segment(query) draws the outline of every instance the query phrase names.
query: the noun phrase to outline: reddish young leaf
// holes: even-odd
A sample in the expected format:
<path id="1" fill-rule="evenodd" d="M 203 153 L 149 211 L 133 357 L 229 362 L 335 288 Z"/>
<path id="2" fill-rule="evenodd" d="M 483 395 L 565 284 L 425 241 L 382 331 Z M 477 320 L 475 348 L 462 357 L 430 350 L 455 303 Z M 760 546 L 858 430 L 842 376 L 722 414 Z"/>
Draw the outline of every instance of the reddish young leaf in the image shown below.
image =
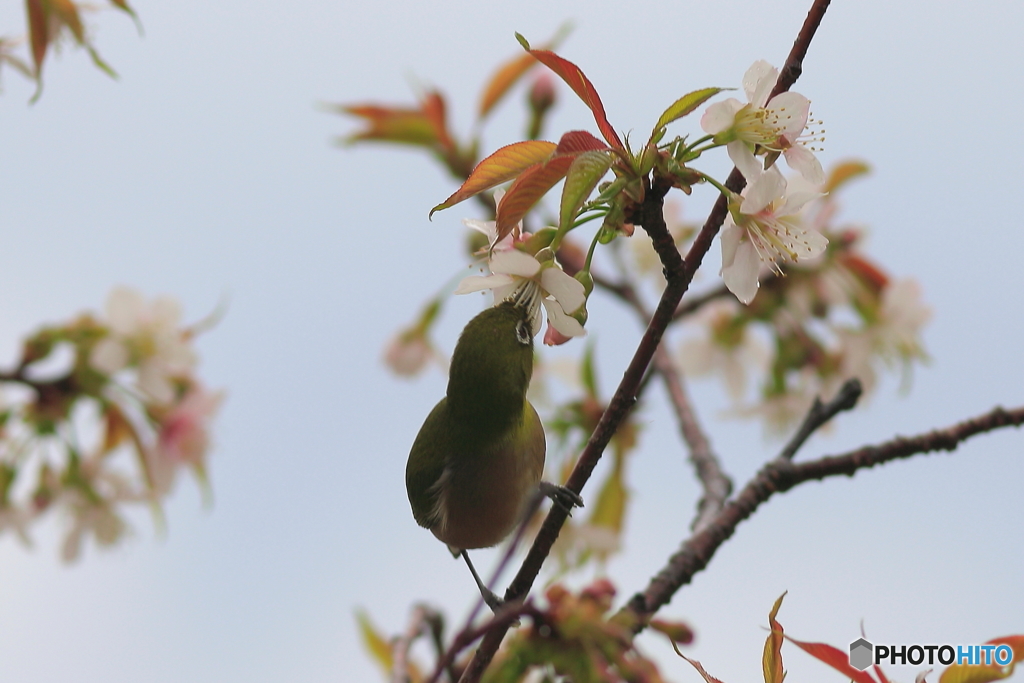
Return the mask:
<path id="1" fill-rule="evenodd" d="M 539 61 L 544 64 L 564 80 L 567 84 L 593 112 L 598 127 L 608 144 L 619 150 L 624 150 L 623 145 L 611 124 L 608 122 L 604 108 L 596 89 L 582 71 L 573 63 L 548 50 L 537 50 L 530 48 L 529 43 L 517 32 L 517 38 L 526 50 Z"/>
<path id="2" fill-rule="evenodd" d="M 519 175 L 510 187 L 498 208 L 496 219 L 497 242 L 507 236 L 531 208 L 560 180 L 564 177 L 575 158 L 574 154 L 555 156 L 544 162 L 531 167 Z"/>
<path id="3" fill-rule="evenodd" d="M 455 146 L 447 130 L 446 115 L 446 105 L 443 97 L 438 91 L 430 91 L 425 97 L 421 108 L 424 115 L 431 125 L 438 143 L 443 150 L 450 152 L 455 150 Z"/>
<path id="4" fill-rule="evenodd" d="M 782 626 L 776 621 L 776 617 L 786 593 L 783 593 L 775 602 L 769 616 L 769 622 L 771 631 L 765 642 L 762 660 L 763 672 L 765 683 L 783 683 L 785 676 L 782 660 L 781 649 L 784 633 Z"/>
<path id="5" fill-rule="evenodd" d="M 111 4 L 112 4 L 123 11 L 134 17 L 136 16 L 135 13 L 125 0 L 110 0 Z"/>
<path id="6" fill-rule="evenodd" d="M 699 661 L 687 657 L 683 655 L 676 648 L 676 653 L 691 664 L 697 670 L 707 683 L 721 683 L 723 682 L 707 673 L 702 666 Z M 673 641 L 673 647 L 675 650 L 675 645 Z"/>
<path id="7" fill-rule="evenodd" d="M 362 140 L 374 140 L 433 147 L 438 141 L 435 125 L 421 109 L 400 108 L 375 105 L 355 105 L 338 107 L 339 111 L 365 119 L 369 124 L 368 128 L 345 138 L 345 142 L 351 143 Z"/>
<path id="8" fill-rule="evenodd" d="M 494 75 L 488 83 L 482 95 L 477 116 L 481 119 L 485 118 L 501 99 L 528 70 L 536 64 L 536 60 L 527 53 L 505 63 Z"/>
<path id="9" fill-rule="evenodd" d="M 36 75 L 38 76 L 49 44 L 49 22 L 48 13 L 44 7 L 42 0 L 26 0 L 26 7 L 31 46 Z"/>
<path id="10" fill-rule="evenodd" d="M 437 211 L 448 208 L 479 193 L 516 177 L 528 169 L 550 158 L 556 149 L 556 144 L 545 141 L 523 141 L 502 147 L 480 162 L 460 188 L 442 203 L 432 208 L 429 215 Z"/>
<path id="11" fill-rule="evenodd" d="M 480 119 L 485 118 L 496 105 L 524 74 L 537 63 L 532 55 L 527 54 L 513 58 L 506 62 L 496 71 L 487 84 L 481 97 L 478 115 Z M 563 26 L 558 32 L 546 45 L 545 49 L 552 49 L 558 45 L 567 33 L 567 26 Z"/>
<path id="12" fill-rule="evenodd" d="M 598 151 L 610 149 L 607 145 L 588 132 L 584 131 L 570 131 L 562 135 L 554 154 L 557 155 L 562 155 L 566 154 L 575 155 L 590 151 Z"/>
<path id="13" fill-rule="evenodd" d="M 849 654 L 825 643 L 812 643 L 799 641 L 789 636 L 783 636 L 788 640 L 821 661 L 835 669 L 857 683 L 879 683 L 865 671 L 860 671 L 849 665 Z"/>
<path id="14" fill-rule="evenodd" d="M 49 11 L 54 14 L 61 24 L 65 25 L 72 33 L 79 44 L 86 44 L 86 39 L 84 26 L 79 15 L 78 7 L 70 0 L 47 0 L 46 4 Z"/>

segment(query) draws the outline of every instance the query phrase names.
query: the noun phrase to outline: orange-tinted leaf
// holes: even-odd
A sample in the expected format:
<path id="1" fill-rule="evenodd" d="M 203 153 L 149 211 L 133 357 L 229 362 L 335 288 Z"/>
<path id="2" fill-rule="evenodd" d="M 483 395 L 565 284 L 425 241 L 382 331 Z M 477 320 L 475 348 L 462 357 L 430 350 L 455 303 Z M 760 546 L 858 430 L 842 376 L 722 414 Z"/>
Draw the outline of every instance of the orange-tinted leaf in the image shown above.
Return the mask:
<path id="1" fill-rule="evenodd" d="M 110 0 L 111 4 L 115 6 L 133 17 L 137 17 L 135 13 L 125 0 Z"/>
<path id="2" fill-rule="evenodd" d="M 992 639 L 985 644 L 1004 644 L 1010 646 L 1013 651 L 1012 661 L 1007 666 L 1000 666 L 996 664 L 986 665 L 970 665 L 954 664 L 948 667 L 939 678 L 939 683 L 988 683 L 1009 677 L 1013 672 L 1014 666 L 1017 662 L 1024 661 L 1024 634 Z"/>
<path id="3" fill-rule="evenodd" d="M 690 663 L 697 670 L 707 683 L 721 683 L 723 682 L 707 673 L 702 666 L 699 661 L 687 657 L 681 654 L 676 647 L 673 641 L 673 647 L 678 655 Z"/>
<path id="4" fill-rule="evenodd" d="M 782 626 L 777 622 L 776 617 L 786 593 L 784 592 L 775 602 L 769 616 L 770 632 L 765 643 L 762 660 L 763 672 L 765 683 L 782 683 L 785 677 L 781 653 L 784 632 Z"/>
<path id="5" fill-rule="evenodd" d="M 104 435 L 103 453 L 108 453 L 112 451 L 127 439 L 135 439 L 134 429 L 125 417 L 121 410 L 111 403 L 105 410 L 103 415 L 105 428 Z"/>
<path id="6" fill-rule="evenodd" d="M 514 58 L 504 63 L 494 74 L 486 86 L 481 98 L 478 115 L 480 119 L 484 119 L 504 96 L 527 71 L 536 64 L 536 60 L 532 55 L 526 54 Z M 546 49 L 552 49 L 559 44 L 567 32 L 567 26 L 562 26 L 551 41 L 546 44 Z"/>
<path id="7" fill-rule="evenodd" d="M 707 88 L 691 92 L 679 99 L 664 111 L 653 130 L 657 131 L 669 123 L 689 114 L 706 101 L 715 95 L 723 91 L 723 88 Z"/>
<path id="8" fill-rule="evenodd" d="M 359 610 L 356 614 L 360 632 L 364 646 L 371 656 L 380 666 L 385 674 L 390 674 L 393 666 L 392 650 L 389 642 L 376 629 L 365 612 Z"/>
<path id="9" fill-rule="evenodd" d="M 27 78 L 33 78 L 33 69 L 30 67 L 10 50 L 8 46 L 11 41 L 6 41 L 0 37 L 0 66 L 7 64 L 14 68 Z"/>
<path id="10" fill-rule="evenodd" d="M 541 164 L 535 165 L 519 175 L 510 187 L 498 208 L 496 219 L 497 242 L 507 236 L 531 208 L 560 180 L 565 176 L 575 157 L 571 155 L 554 156 Z"/>
<path id="11" fill-rule="evenodd" d="M 842 264 L 852 272 L 867 286 L 874 292 L 880 292 L 889 285 L 890 280 L 888 276 L 883 272 L 874 264 L 855 253 L 850 253 L 841 255 L 840 260 Z"/>
<path id="12" fill-rule="evenodd" d="M 47 0 L 47 7 L 59 20 L 64 25 L 70 30 L 79 44 L 85 43 L 85 31 L 79 15 L 78 8 L 71 0 Z"/>
<path id="13" fill-rule="evenodd" d="M 400 108 L 374 105 L 339 106 L 338 111 L 365 119 L 369 123 L 369 127 L 346 138 L 344 142 L 351 143 L 362 140 L 376 140 L 433 147 L 438 141 L 434 124 L 420 109 Z"/>
<path id="14" fill-rule="evenodd" d="M 569 154 L 574 155 L 589 151 L 606 150 L 610 148 L 607 145 L 588 132 L 584 131 L 569 131 L 562 135 L 554 154 L 558 155 Z"/>
<path id="15" fill-rule="evenodd" d="M 26 0 L 26 9 L 29 28 L 31 47 L 36 74 L 38 77 L 49 43 L 49 23 L 48 14 L 41 0 Z"/>
<path id="16" fill-rule="evenodd" d="M 690 644 L 693 640 L 693 631 L 688 625 L 682 622 L 676 622 L 657 619 L 652 619 L 649 623 L 649 627 L 664 634 L 675 643 Z"/>
<path id="17" fill-rule="evenodd" d="M 480 119 L 486 117 L 498 102 L 529 69 L 536 64 L 536 60 L 530 55 L 526 54 L 509 61 L 499 68 L 487 85 L 481 98 L 478 115 Z"/>
<path id="18" fill-rule="evenodd" d="M 614 129 L 608 121 L 604 108 L 596 89 L 582 71 L 573 63 L 548 50 L 535 50 L 529 47 L 529 43 L 517 32 L 516 37 L 528 52 L 562 78 L 567 84 L 593 112 L 598 127 L 608 144 L 619 150 L 624 150 L 623 145 Z"/>
<path id="19" fill-rule="evenodd" d="M 559 227 L 559 232 L 563 234 L 570 228 L 579 211 L 601 179 L 605 176 L 612 163 L 612 156 L 606 151 L 590 151 L 583 153 L 576 157 L 567 173 L 560 204 Z"/>
<path id="20" fill-rule="evenodd" d="M 556 148 L 556 144 L 545 141 L 523 141 L 502 147 L 480 162 L 460 188 L 442 203 L 431 209 L 430 215 L 437 211 L 448 208 L 479 193 L 516 177 L 529 168 L 551 157 Z"/>
<path id="21" fill-rule="evenodd" d="M 865 671 L 860 671 L 850 665 L 848 653 L 826 644 L 818 643 L 803 642 L 788 636 L 783 636 L 788 640 L 816 658 L 830 666 L 857 683 L 878 683 Z"/>
<path id="22" fill-rule="evenodd" d="M 430 123 L 439 145 L 446 151 L 454 151 L 454 145 L 447 130 L 446 113 L 446 105 L 443 97 L 438 91 L 431 91 L 425 97 L 421 107 L 423 114 Z"/>
<path id="23" fill-rule="evenodd" d="M 839 164 L 832 169 L 822 191 L 826 193 L 831 193 L 843 185 L 850 180 L 870 172 L 870 168 L 865 162 L 857 160 L 851 160 Z"/>

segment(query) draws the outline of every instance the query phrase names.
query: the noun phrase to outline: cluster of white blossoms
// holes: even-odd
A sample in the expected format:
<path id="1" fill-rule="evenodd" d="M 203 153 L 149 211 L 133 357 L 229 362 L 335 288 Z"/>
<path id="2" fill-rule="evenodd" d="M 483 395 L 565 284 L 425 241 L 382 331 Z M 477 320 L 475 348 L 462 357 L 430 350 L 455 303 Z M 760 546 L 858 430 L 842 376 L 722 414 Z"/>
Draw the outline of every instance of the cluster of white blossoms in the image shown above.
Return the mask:
<path id="1" fill-rule="evenodd" d="M 61 510 L 70 520 L 61 555 L 66 562 L 79 557 L 85 539 L 91 537 L 100 547 L 117 543 L 128 531 L 122 508 L 134 504 L 157 507 L 171 491 L 179 471 L 189 469 L 205 487 L 211 423 L 223 399 L 222 392 L 209 392 L 196 375 L 195 329 L 182 326 L 180 304 L 166 296 L 149 301 L 133 289 L 118 287 L 110 293 L 102 319 L 85 314 L 64 326 L 46 328 L 25 343 L 25 356 L 18 371 L 6 374 L 5 382 L 27 386 L 26 400 L 2 406 L 3 418 L 0 428 L 0 533 L 9 529 L 28 545 L 30 526 L 50 510 Z M 25 369 L 50 355 L 56 342 L 73 347 L 73 362 L 62 381 L 36 381 Z M 96 440 L 78 436 L 78 432 L 100 432 Z M 88 424 L 98 418 L 99 430 Z"/>
<path id="2" fill-rule="evenodd" d="M 797 262 L 812 259 L 822 254 L 829 241 L 817 231 L 802 226 L 794 217 L 806 203 L 821 194 L 800 192 L 787 195 L 787 182 L 773 162 L 780 155 L 812 185 L 819 186 L 825 178 L 822 166 L 807 143 L 822 139 L 814 133 L 807 134 L 810 101 L 801 94 L 788 92 L 767 99 L 778 80 L 779 71 L 763 60 L 754 63 L 743 77 L 743 88 L 749 101 L 745 104 L 733 98 L 711 105 L 702 117 L 701 126 L 720 143 L 726 143 L 729 155 L 748 183 L 742 196 L 733 196 L 729 203 L 729 215 L 721 233 L 723 281 L 742 303 L 750 304 L 757 292 L 761 270 L 765 268 L 781 273 L 780 262 Z M 766 154 L 764 165 L 758 161 L 757 154 Z"/>

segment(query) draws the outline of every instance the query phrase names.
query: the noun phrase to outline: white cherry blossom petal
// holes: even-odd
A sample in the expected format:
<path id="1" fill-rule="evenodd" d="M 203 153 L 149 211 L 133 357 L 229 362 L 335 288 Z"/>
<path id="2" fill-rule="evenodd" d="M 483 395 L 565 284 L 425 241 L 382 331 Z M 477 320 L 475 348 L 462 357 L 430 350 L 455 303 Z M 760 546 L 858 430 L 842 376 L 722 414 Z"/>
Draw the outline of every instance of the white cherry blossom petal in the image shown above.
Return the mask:
<path id="1" fill-rule="evenodd" d="M 497 234 L 494 221 L 485 221 L 474 219 L 463 219 L 463 224 L 467 227 L 477 231 L 483 234 L 488 238 L 488 243 L 493 242 Z"/>
<path id="2" fill-rule="evenodd" d="M 548 267 L 541 274 L 541 287 L 557 300 L 563 311 L 569 314 L 573 313 L 581 307 L 586 301 L 585 289 L 581 283 L 558 268 Z"/>
<path id="3" fill-rule="evenodd" d="M 493 275 L 481 276 L 476 275 L 464 277 L 454 292 L 456 294 L 465 294 L 480 291 L 487 289 L 493 289 L 513 284 L 513 277 L 503 274 L 491 274 Z"/>
<path id="4" fill-rule="evenodd" d="M 774 166 L 767 171 L 763 172 L 752 181 L 740 207 L 741 213 L 753 215 L 763 210 L 776 200 L 783 196 L 787 186 L 786 181 L 779 170 Z"/>
<path id="5" fill-rule="evenodd" d="M 778 236 L 780 241 L 790 253 L 793 261 L 808 260 L 823 254 L 828 244 L 828 239 L 815 231 L 809 231 L 802 228 L 784 225 Z"/>
<path id="6" fill-rule="evenodd" d="M 577 337 L 586 335 L 586 331 L 579 322 L 564 312 L 558 303 L 549 299 L 544 299 L 541 301 L 546 311 L 549 323 L 552 327 L 562 334 L 568 337 Z"/>
<path id="7" fill-rule="evenodd" d="M 820 162 L 811 151 L 802 145 L 797 144 L 786 149 L 783 153 L 788 165 L 799 173 L 807 180 L 814 185 L 819 186 L 823 184 L 825 180 L 825 174 Z"/>
<path id="8" fill-rule="evenodd" d="M 707 133 L 713 135 L 728 129 L 733 125 L 736 113 L 745 105 L 735 98 L 729 98 L 727 100 L 710 105 L 701 118 L 700 124 L 703 130 Z"/>
<path id="9" fill-rule="evenodd" d="M 776 96 L 768 104 L 767 109 L 771 114 L 772 122 L 779 135 L 794 136 L 799 135 L 806 126 L 810 103 L 806 97 L 798 93 L 792 92 L 785 92 Z"/>
<path id="10" fill-rule="evenodd" d="M 778 213 L 782 215 L 792 215 L 798 212 L 809 202 L 824 196 L 825 193 L 809 191 L 807 192 L 795 192 L 787 196 L 784 205 L 779 209 Z"/>
<path id="11" fill-rule="evenodd" d="M 541 265 L 534 256 L 517 249 L 512 249 L 504 251 L 495 251 L 490 258 L 489 265 L 492 273 L 532 278 L 540 271 Z"/>
<path id="12" fill-rule="evenodd" d="M 774 87 L 778 79 L 778 70 L 765 60 L 758 60 L 748 69 L 743 78 L 742 85 L 749 102 L 758 108 L 763 108 L 771 91 Z"/>
<path id="13" fill-rule="evenodd" d="M 118 286 L 111 291 L 106 304 L 106 310 L 108 323 L 111 330 L 117 334 L 128 336 L 134 333 L 139 325 L 138 321 L 145 315 L 145 301 L 140 293 L 127 287 Z"/>
<path id="14" fill-rule="evenodd" d="M 722 269 L 723 271 L 734 263 L 736 254 L 736 250 L 743 235 L 743 229 L 733 223 L 730 216 L 720 234 L 720 241 L 722 249 Z"/>
<path id="15" fill-rule="evenodd" d="M 745 178 L 749 181 L 756 178 L 763 173 L 762 163 L 755 157 L 747 143 L 740 140 L 735 140 L 727 144 L 727 151 L 730 158 Z"/>
<path id="16" fill-rule="evenodd" d="M 91 351 L 89 364 L 97 371 L 109 375 L 116 373 L 127 366 L 129 359 L 129 352 L 123 343 L 116 339 L 107 337 L 98 341 Z"/>
<path id="17" fill-rule="evenodd" d="M 735 248 L 734 257 L 730 265 L 722 270 L 723 280 L 729 290 L 744 304 L 748 304 L 755 298 L 759 285 L 758 279 L 760 268 L 760 259 L 754 246 L 750 239 L 742 239 Z M 738 226 L 730 226 L 739 230 Z"/>

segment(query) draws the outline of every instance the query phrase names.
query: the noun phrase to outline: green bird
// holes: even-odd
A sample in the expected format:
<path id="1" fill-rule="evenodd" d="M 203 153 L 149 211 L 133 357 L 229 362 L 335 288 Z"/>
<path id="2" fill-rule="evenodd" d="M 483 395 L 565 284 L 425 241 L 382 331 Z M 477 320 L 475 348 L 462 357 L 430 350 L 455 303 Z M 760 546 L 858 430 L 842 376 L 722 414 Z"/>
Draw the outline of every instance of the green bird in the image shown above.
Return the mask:
<path id="1" fill-rule="evenodd" d="M 486 603 L 495 611 L 503 602 L 482 583 L 466 550 L 496 546 L 514 530 L 541 494 L 568 510 L 583 503 L 577 494 L 564 487 L 541 481 L 545 460 L 546 445 L 543 424 L 526 396 L 533 369 L 533 324 L 541 292 L 534 286 L 525 286 L 499 305 L 481 312 L 466 325 L 458 341 L 451 360 L 447 392 L 426 418 L 411 448 L 406 471 L 407 492 L 416 522 L 446 544 L 454 556 L 463 556 Z"/>

